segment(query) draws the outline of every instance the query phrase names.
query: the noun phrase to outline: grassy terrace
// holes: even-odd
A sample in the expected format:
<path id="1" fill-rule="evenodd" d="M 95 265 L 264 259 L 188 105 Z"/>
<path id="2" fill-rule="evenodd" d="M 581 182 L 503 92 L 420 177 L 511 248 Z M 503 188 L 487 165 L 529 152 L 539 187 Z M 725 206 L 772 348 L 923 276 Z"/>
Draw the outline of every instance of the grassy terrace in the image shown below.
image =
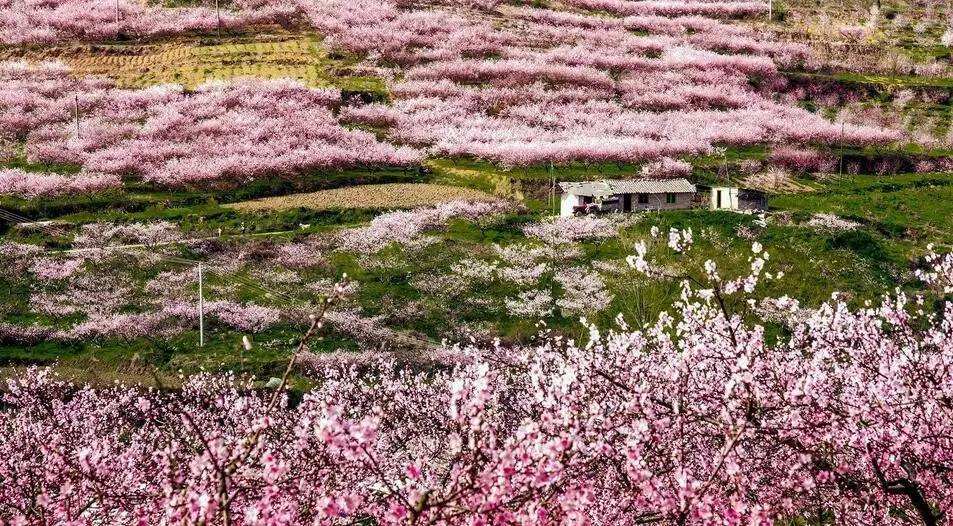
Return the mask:
<path id="1" fill-rule="evenodd" d="M 906 75 L 900 74 L 896 75 L 846 72 L 826 73 L 818 73 L 799 71 L 785 71 L 785 75 L 794 78 L 805 78 L 826 81 L 833 81 L 848 85 L 871 85 L 890 90 L 909 88 L 936 88 L 953 89 L 953 78 Z"/>

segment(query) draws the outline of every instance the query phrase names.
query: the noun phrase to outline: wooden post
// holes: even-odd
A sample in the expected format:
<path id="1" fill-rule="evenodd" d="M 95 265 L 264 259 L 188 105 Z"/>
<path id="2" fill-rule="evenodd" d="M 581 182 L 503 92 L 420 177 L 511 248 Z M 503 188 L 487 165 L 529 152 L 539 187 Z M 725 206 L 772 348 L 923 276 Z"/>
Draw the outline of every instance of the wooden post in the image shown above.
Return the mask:
<path id="1" fill-rule="evenodd" d="M 74 93 L 74 115 L 75 131 L 77 139 L 79 138 L 80 134 L 79 114 L 79 110 L 78 93 Z"/>
<path id="2" fill-rule="evenodd" d="M 215 0 L 215 5 L 217 21 L 217 33 L 220 38 L 221 35 L 221 26 L 220 5 L 219 0 Z"/>
<path id="3" fill-rule="evenodd" d="M 769 0 L 768 4 L 769 6 L 769 13 L 768 22 L 770 23 L 773 19 L 773 0 Z"/>
<path id="4" fill-rule="evenodd" d="M 204 347 L 204 309 L 203 286 L 203 277 L 202 264 L 198 263 L 198 275 L 199 295 L 198 302 L 200 338 L 199 343 L 200 347 Z"/>
<path id="5" fill-rule="evenodd" d="M 115 0 L 115 16 L 116 34 L 117 40 L 120 34 L 120 13 L 119 0 Z"/>

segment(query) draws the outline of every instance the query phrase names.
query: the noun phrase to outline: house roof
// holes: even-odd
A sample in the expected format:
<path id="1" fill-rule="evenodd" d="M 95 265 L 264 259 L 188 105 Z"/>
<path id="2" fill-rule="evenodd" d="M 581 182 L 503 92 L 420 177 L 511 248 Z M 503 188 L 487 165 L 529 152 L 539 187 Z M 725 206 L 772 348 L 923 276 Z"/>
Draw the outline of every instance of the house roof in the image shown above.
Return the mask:
<path id="1" fill-rule="evenodd" d="M 672 179 L 645 179 L 588 181 L 584 182 L 560 182 L 559 186 L 565 192 L 583 196 L 605 196 L 617 194 L 640 193 L 694 193 L 697 188 L 685 178 L 674 178 Z"/>

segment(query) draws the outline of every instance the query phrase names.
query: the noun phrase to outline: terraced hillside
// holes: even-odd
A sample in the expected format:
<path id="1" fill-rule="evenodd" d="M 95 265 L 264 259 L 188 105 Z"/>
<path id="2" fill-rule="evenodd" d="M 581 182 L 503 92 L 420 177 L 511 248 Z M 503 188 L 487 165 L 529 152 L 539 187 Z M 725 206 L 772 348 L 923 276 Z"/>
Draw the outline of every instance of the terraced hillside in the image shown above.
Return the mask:
<path id="1" fill-rule="evenodd" d="M 949 476 L 953 460 L 953 65 L 953 6 L 946 0 L 265 0 L 0 0 L 0 377 L 0 524 L 403 525 L 939 525 L 953 513 Z"/>

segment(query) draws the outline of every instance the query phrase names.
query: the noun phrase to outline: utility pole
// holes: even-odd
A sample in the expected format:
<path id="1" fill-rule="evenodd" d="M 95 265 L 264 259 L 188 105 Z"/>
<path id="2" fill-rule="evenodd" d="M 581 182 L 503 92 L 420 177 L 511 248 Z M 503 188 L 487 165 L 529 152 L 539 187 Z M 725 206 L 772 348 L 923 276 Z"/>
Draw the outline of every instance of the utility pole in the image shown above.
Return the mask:
<path id="1" fill-rule="evenodd" d="M 726 185 L 729 181 L 729 175 L 727 161 L 727 157 L 726 155 L 727 149 L 723 149 L 722 153 L 723 161 L 723 172 L 724 174 L 723 177 Z"/>
<path id="2" fill-rule="evenodd" d="M 219 0 L 215 0 L 215 5 L 217 21 L 217 33 L 220 38 L 221 36 L 221 18 L 220 13 Z"/>
<path id="3" fill-rule="evenodd" d="M 203 277 L 202 264 L 198 263 L 198 274 L 199 296 L 198 300 L 199 322 L 199 343 L 200 347 L 204 347 L 204 309 L 203 286 Z"/>
<path id="4" fill-rule="evenodd" d="M 120 34 L 120 13 L 119 0 L 115 0 L 115 18 L 116 34 L 117 40 Z"/>
<path id="5" fill-rule="evenodd" d="M 773 0 L 768 0 L 769 12 L 768 22 L 770 23 L 773 19 Z"/>

